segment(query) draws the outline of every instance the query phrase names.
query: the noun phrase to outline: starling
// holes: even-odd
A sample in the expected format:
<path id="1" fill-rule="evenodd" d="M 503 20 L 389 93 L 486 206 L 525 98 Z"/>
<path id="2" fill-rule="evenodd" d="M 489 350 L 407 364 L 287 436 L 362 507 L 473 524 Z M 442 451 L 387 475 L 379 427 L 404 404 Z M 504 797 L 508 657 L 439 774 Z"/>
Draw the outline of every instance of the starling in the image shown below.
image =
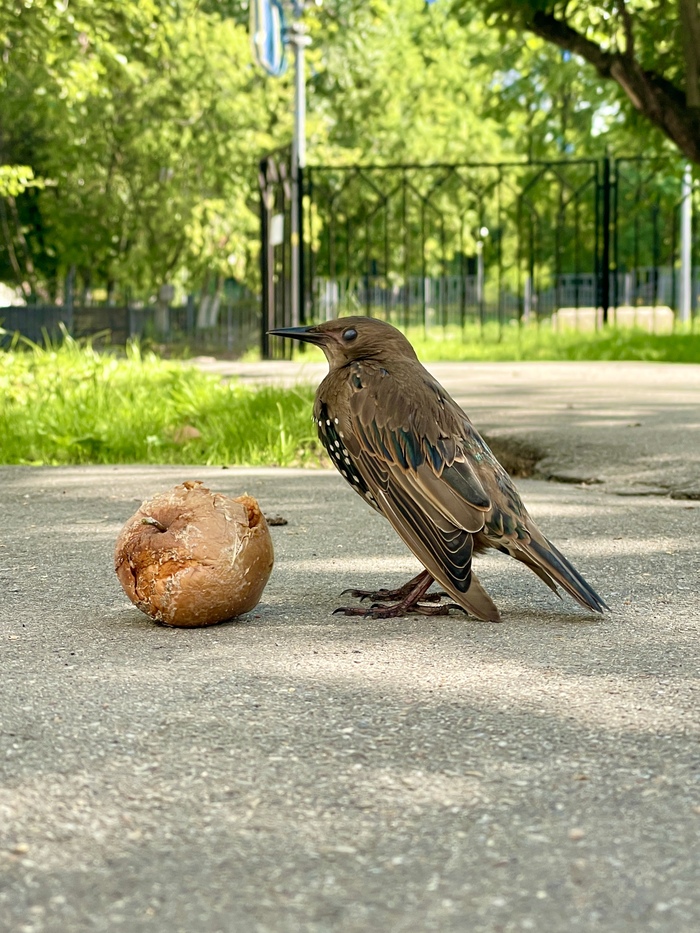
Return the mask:
<path id="1" fill-rule="evenodd" d="M 312 326 L 277 329 L 269 333 L 318 345 L 327 357 L 330 371 L 317 390 L 313 415 L 322 442 L 336 468 L 362 498 L 387 519 L 426 570 L 398 590 L 347 590 L 353 597 L 367 597 L 380 601 L 370 607 L 342 607 L 335 612 L 384 618 L 415 612 L 431 615 L 445 615 L 452 606 L 433 603 L 446 594 L 462 609 L 481 620 L 499 622 L 499 611 L 472 571 L 472 555 L 493 547 L 524 563 L 556 593 L 558 584 L 585 608 L 601 613 L 608 606 L 532 521 L 509 476 L 460 407 L 421 364 L 408 340 L 393 325 L 357 315 Z M 447 593 L 427 594 L 435 580 Z"/>

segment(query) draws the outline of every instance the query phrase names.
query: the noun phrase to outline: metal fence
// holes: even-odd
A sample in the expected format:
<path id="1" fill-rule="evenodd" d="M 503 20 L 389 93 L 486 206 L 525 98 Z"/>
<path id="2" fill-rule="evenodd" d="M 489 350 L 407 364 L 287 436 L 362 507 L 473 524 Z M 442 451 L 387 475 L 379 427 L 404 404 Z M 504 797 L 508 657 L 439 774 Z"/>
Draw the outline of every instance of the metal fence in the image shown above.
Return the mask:
<path id="1" fill-rule="evenodd" d="M 101 344 L 122 345 L 132 339 L 203 351 L 207 350 L 238 356 L 259 345 L 261 324 L 260 300 L 252 295 L 234 301 L 224 300 L 208 317 L 206 326 L 199 326 L 197 308 L 193 300 L 182 306 L 160 306 L 136 307 L 96 306 L 78 307 L 47 305 L 35 305 L 0 308 L 0 327 L 5 333 L 0 333 L 0 346 L 7 346 L 19 334 L 38 344 L 62 340 L 64 329 L 75 339 L 90 338 Z"/>
<path id="2" fill-rule="evenodd" d="M 630 158 L 524 163 L 368 166 L 311 166 L 304 170 L 298 195 L 301 218 L 299 320 L 293 320 L 291 210 L 292 189 L 287 155 L 278 155 L 261 161 L 261 267 L 263 291 L 263 329 L 315 322 L 351 312 L 379 316 L 405 327 L 497 323 L 545 318 L 562 308 L 596 308 L 607 321 L 609 309 L 624 305 L 679 305 L 679 233 L 682 163 L 673 160 Z M 268 342 L 262 333 L 263 355 L 286 353 L 280 341 Z M 693 279 L 692 311 L 697 312 L 700 277 Z M 697 236 L 693 245 L 694 268 L 699 269 Z"/>
<path id="3" fill-rule="evenodd" d="M 482 310 L 486 321 L 495 318 L 494 304 L 480 300 L 478 275 L 438 277 L 411 277 L 401 285 L 387 285 L 383 276 L 368 276 L 358 281 L 317 277 L 311 284 L 312 292 L 307 302 L 314 310 L 313 320 L 327 320 L 346 312 L 378 314 L 387 319 L 411 325 L 463 324 L 470 318 L 477 321 Z M 680 290 L 680 269 L 661 267 L 644 267 L 627 272 L 610 274 L 609 293 L 616 296 L 609 306 L 675 306 Z M 548 317 L 561 308 L 597 307 L 600 286 L 595 274 L 563 274 L 556 277 L 549 287 L 541 287 L 535 295 L 526 289 L 522 303 L 523 317 Z M 500 297 L 499 311 L 503 320 L 518 319 L 520 311 L 518 297 L 514 292 L 504 291 Z M 700 269 L 694 269 L 693 294 L 700 295 Z"/>

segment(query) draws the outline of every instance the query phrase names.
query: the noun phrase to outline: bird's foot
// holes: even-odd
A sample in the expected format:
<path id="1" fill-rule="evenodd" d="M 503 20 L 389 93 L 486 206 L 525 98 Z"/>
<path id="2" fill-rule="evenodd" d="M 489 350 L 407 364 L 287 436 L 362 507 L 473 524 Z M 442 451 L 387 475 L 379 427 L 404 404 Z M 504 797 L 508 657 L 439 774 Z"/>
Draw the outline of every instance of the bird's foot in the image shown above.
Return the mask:
<path id="1" fill-rule="evenodd" d="M 374 591 L 355 589 L 348 589 L 343 591 L 340 596 L 349 595 L 362 601 L 367 600 L 371 600 L 374 602 L 400 602 L 410 591 L 406 591 L 404 587 L 395 590 L 382 589 Z M 442 591 L 424 594 L 422 601 L 437 602 L 449 594 Z"/>
<path id="2" fill-rule="evenodd" d="M 391 590 L 384 588 L 377 590 L 348 589 L 342 592 L 341 595 L 348 595 L 361 600 L 371 600 L 375 602 L 399 602 L 411 596 L 417 586 L 424 586 L 429 578 L 431 586 L 433 581 L 428 572 L 424 571 L 399 588 Z M 425 593 L 420 597 L 422 601 L 436 602 L 449 594 L 442 592 Z"/>
<path id="3" fill-rule="evenodd" d="M 441 600 L 443 593 L 427 594 L 428 590 L 434 581 L 432 576 L 428 571 L 424 571 L 402 587 L 394 591 L 382 590 L 374 592 L 358 590 L 348 590 L 344 592 L 358 598 L 375 600 L 371 607 L 341 607 L 335 610 L 334 614 L 375 618 L 382 619 L 399 617 L 414 613 L 429 616 L 446 616 L 452 608 L 461 609 L 463 608 L 453 603 L 442 605 L 423 605 L 425 601 L 433 602 Z M 395 601 L 393 605 L 385 605 L 383 600 Z"/>
<path id="4" fill-rule="evenodd" d="M 369 607 L 340 607 L 334 610 L 333 614 L 342 614 L 348 616 L 357 616 L 365 618 L 384 619 L 400 617 L 412 614 L 418 614 L 428 616 L 447 616 L 452 608 L 465 612 L 463 608 L 453 603 L 436 606 L 432 605 L 428 606 L 417 603 L 405 605 L 400 602 L 392 606 L 388 606 L 376 603 Z"/>

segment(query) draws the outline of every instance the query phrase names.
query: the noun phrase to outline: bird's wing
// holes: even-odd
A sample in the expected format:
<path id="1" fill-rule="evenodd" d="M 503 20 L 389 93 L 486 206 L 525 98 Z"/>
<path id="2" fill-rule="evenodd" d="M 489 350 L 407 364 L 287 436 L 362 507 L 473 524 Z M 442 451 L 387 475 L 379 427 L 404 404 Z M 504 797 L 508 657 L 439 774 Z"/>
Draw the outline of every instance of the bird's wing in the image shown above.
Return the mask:
<path id="1" fill-rule="evenodd" d="M 496 621 L 499 617 L 498 610 L 472 574 L 473 533 L 483 528 L 490 501 L 468 459 L 438 423 L 438 400 L 431 395 L 421 399 L 421 404 L 409 405 L 399 380 L 382 376 L 384 370 L 355 363 L 351 379 L 353 388 L 347 412 L 341 420 L 344 442 L 385 515 L 408 546 L 434 577 L 458 603 L 479 618 Z"/>
<path id="2" fill-rule="evenodd" d="M 408 489 L 420 506 L 443 516 L 449 523 L 469 532 L 479 531 L 492 504 L 475 467 L 475 460 L 461 442 L 462 425 L 456 422 L 450 409 L 436 390 L 440 387 L 425 373 L 426 381 L 412 389 L 408 381 L 389 374 L 381 367 L 354 364 L 351 382 L 354 390 L 350 398 L 351 437 L 357 439 L 360 449 L 386 465 L 392 481 Z M 416 378 L 414 369 L 405 375 Z"/>
<path id="3" fill-rule="evenodd" d="M 568 560 L 545 536 L 528 513 L 510 477 L 455 402 L 448 398 L 446 404 L 453 419 L 463 418 L 464 430 L 460 446 L 464 456 L 475 464 L 476 471 L 491 504 L 483 530 L 478 536 L 478 543 L 485 543 L 506 553 L 526 565 L 559 596 L 557 586 L 560 586 L 585 608 L 600 612 L 609 607 Z"/>
<path id="4" fill-rule="evenodd" d="M 477 618 L 487 621 L 500 622 L 499 611 L 472 571 L 473 534 L 448 522 L 441 513 L 429 507 L 421 509 L 413 490 L 396 481 L 375 455 L 365 451 L 358 455 L 358 460 L 382 512 L 408 547 L 437 581 L 443 586 L 456 602 Z"/>

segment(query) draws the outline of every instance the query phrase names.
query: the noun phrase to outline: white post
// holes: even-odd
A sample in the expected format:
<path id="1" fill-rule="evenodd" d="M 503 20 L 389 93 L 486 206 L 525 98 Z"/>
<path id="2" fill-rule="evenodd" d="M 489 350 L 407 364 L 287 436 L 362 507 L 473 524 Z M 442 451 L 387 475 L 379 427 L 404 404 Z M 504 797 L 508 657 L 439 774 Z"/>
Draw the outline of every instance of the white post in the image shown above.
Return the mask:
<path id="1" fill-rule="evenodd" d="M 301 318 L 300 297 L 301 276 L 302 222 L 300 198 L 300 172 L 306 165 L 306 97 L 305 74 L 305 48 L 310 42 L 301 21 L 295 21 L 291 27 L 289 41 L 294 47 L 295 75 L 294 123 L 292 150 L 291 257 L 291 310 L 292 326 L 299 326 Z"/>
<path id="2" fill-rule="evenodd" d="M 476 243 L 477 265 L 476 288 L 476 302 L 480 309 L 483 299 L 484 275 L 483 242 L 480 238 Z"/>
<path id="3" fill-rule="evenodd" d="M 679 321 L 684 324 L 689 324 L 691 319 L 692 284 L 692 257 L 691 253 L 692 241 L 692 172 L 690 164 L 686 164 L 683 176 L 682 188 L 680 244 L 680 274 Z"/>

